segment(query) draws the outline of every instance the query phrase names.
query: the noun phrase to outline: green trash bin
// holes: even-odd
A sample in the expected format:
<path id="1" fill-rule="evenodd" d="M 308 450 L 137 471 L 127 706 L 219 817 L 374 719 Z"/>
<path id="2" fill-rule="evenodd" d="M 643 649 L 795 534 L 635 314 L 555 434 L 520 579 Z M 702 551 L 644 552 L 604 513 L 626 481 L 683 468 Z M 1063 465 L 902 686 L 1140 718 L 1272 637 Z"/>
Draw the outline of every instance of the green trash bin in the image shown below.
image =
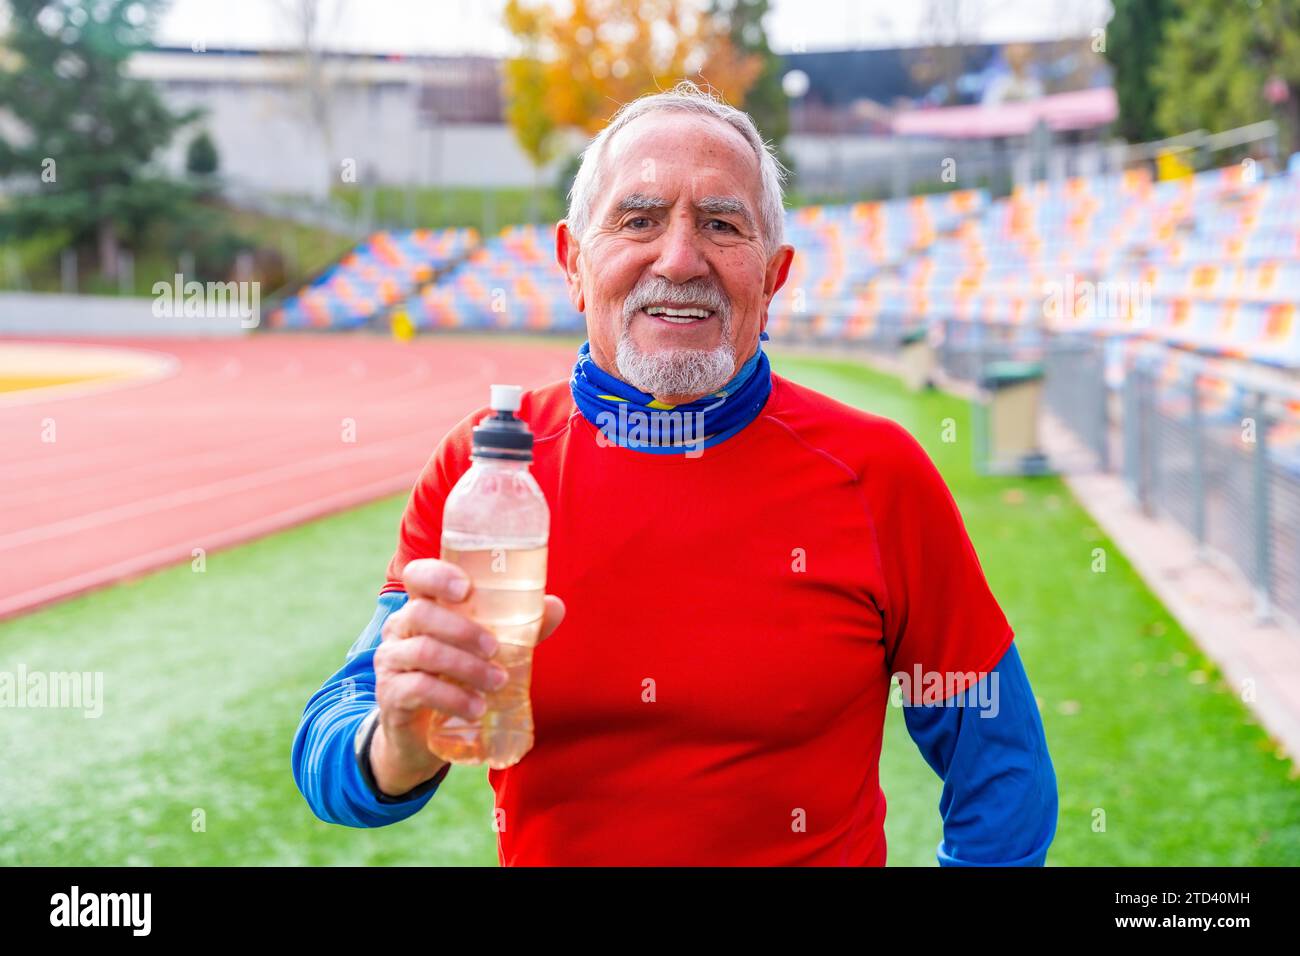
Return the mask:
<path id="1" fill-rule="evenodd" d="M 935 360 L 934 351 L 929 341 L 927 329 L 924 326 L 907 331 L 900 340 L 900 355 L 903 381 L 911 391 L 920 391 L 933 387 Z"/>
<path id="2" fill-rule="evenodd" d="M 1044 376 L 1042 362 L 1002 361 L 985 366 L 980 382 L 981 400 L 977 408 L 978 455 L 977 468 L 987 474 L 1044 474 L 1050 471 L 1049 464 L 1039 445 L 1038 431 Z"/>

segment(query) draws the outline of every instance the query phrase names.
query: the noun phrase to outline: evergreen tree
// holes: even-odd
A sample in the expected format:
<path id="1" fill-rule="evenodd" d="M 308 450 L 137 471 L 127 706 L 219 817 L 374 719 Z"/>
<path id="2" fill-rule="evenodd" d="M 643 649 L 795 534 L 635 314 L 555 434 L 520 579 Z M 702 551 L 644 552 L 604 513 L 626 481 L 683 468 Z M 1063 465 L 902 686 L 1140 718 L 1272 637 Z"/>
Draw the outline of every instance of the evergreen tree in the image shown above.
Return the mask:
<path id="1" fill-rule="evenodd" d="M 1300 148 L 1300 5 L 1294 0 L 1177 0 L 1174 18 L 1168 23 L 1152 77 L 1158 102 L 1156 117 L 1164 132 L 1171 135 L 1200 127 L 1215 132 L 1270 118 L 1275 112 L 1282 121 L 1284 147 L 1289 140 L 1290 150 Z M 1266 95 L 1271 85 L 1284 97 L 1275 108 Z"/>
<path id="2" fill-rule="evenodd" d="M 1112 0 L 1114 13 L 1106 28 L 1105 56 L 1114 69 L 1114 83 L 1119 104 L 1118 130 L 1128 142 L 1142 142 L 1161 138 L 1162 132 L 1156 121 L 1157 93 L 1151 78 L 1151 67 L 1159 55 L 1165 36 L 1166 25 L 1174 11 L 1173 0 Z"/>
<path id="3" fill-rule="evenodd" d="M 753 85 L 745 94 L 743 107 L 753 119 L 763 137 L 775 145 L 779 159 L 792 170 L 794 163 L 782 147 L 790 128 L 789 103 L 782 85 L 783 60 L 770 49 L 763 21 L 769 10 L 769 0 L 711 0 L 710 15 L 726 20 L 730 42 L 741 55 L 755 55 L 761 58 L 762 67 Z"/>
<path id="4" fill-rule="evenodd" d="M 189 144 L 186 155 L 186 169 L 188 173 L 198 176 L 212 176 L 218 171 L 219 165 L 218 154 L 214 143 L 206 131 L 201 131 Z"/>
<path id="5" fill-rule="evenodd" d="M 154 158 L 197 113 L 178 114 L 166 107 L 150 83 L 127 75 L 126 63 L 135 52 L 147 46 L 160 12 L 159 0 L 8 0 L 11 14 L 0 58 L 0 108 L 22 132 L 0 142 L 0 176 L 11 179 L 19 190 L 0 213 L 0 235 L 21 237 L 50 232 L 63 232 L 79 247 L 96 246 L 101 274 L 115 275 L 120 241 L 136 241 L 153 222 L 184 215 L 193 191 L 154 168 Z"/>

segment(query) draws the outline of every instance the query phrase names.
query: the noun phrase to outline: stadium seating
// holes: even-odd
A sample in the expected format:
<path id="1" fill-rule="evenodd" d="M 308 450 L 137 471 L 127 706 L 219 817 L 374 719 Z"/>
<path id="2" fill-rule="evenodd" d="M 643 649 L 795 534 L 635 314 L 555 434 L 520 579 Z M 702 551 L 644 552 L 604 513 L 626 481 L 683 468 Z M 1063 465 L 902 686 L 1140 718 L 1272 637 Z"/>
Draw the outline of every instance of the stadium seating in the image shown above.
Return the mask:
<path id="1" fill-rule="evenodd" d="M 795 247 L 796 255 L 786 283 L 771 303 L 769 333 L 774 339 L 786 335 L 830 339 L 865 339 L 900 331 L 906 318 L 920 319 L 917 310 L 925 305 L 917 294 L 886 280 L 944 238 L 986 210 L 988 194 L 978 191 L 959 191 L 897 200 L 837 206 L 814 206 L 793 210 L 787 215 L 786 241 Z"/>
<path id="2" fill-rule="evenodd" d="M 985 192 L 969 190 L 880 202 L 805 207 L 789 211 L 785 234 L 797 251 L 787 283 L 771 303 L 769 331 L 774 340 L 810 338 L 826 341 L 893 342 L 914 327 L 937 326 L 961 340 L 1036 343 L 1050 330 L 1141 337 L 1212 356 L 1246 359 L 1284 368 L 1300 369 L 1300 173 L 1258 178 L 1256 166 L 1236 165 L 1157 183 L 1143 170 L 1031 185 L 993 202 Z M 585 322 L 569 301 L 562 276 L 554 264 L 552 227 L 512 226 L 478 246 L 473 230 L 377 234 L 279 309 L 270 324 L 288 327 L 349 327 L 403 315 L 412 328 L 582 332 Z"/>
<path id="3" fill-rule="evenodd" d="M 1292 161 L 1288 175 L 1256 178 L 1255 167 L 1237 165 L 1158 183 L 1142 170 L 1021 187 L 995 202 L 985 192 L 968 190 L 891 201 L 805 207 L 788 211 L 785 238 L 797 251 L 786 285 L 772 301 L 768 330 L 773 339 L 896 345 L 908 331 L 924 328 L 950 349 L 1032 354 L 1052 331 L 1101 336 L 1106 343 L 1106 380 L 1115 389 L 1134 360 L 1158 361 L 1158 399 L 1169 416 L 1187 415 L 1186 376 L 1198 375 L 1205 401 L 1198 410 L 1205 421 L 1229 421 L 1247 414 L 1232 368 L 1242 362 L 1300 371 L 1300 165 Z M 553 257 L 553 227 L 510 226 L 480 245 L 474 230 L 377 233 L 272 314 L 272 327 L 347 328 L 370 323 L 419 330 L 458 329 L 582 333 L 585 319 L 572 305 Z M 1280 410 L 1267 435 L 1275 458 L 1300 473 L 1300 401 Z"/>
<path id="4" fill-rule="evenodd" d="M 833 299 L 802 303 L 806 311 L 840 312 L 844 301 L 855 303 L 857 326 L 888 318 L 895 330 L 919 323 L 943 323 L 950 332 L 965 322 L 1019 327 L 1014 337 L 1030 342 L 1045 330 L 1138 336 L 1214 356 L 1242 358 L 1287 368 L 1300 368 L 1300 326 L 1295 315 L 1300 283 L 1300 175 L 1254 181 L 1244 166 L 1233 166 L 1174 181 L 1155 183 L 1139 172 L 1052 184 L 1040 183 L 983 207 L 982 215 L 969 217 L 915 253 L 897 268 L 853 275 Z M 803 274 L 804 289 L 819 289 L 816 271 Z M 818 261 L 837 262 L 843 254 L 818 249 Z M 812 321 L 806 327 L 835 330 L 837 324 Z M 978 331 L 960 330 L 954 334 L 976 339 Z"/>
<path id="5" fill-rule="evenodd" d="M 562 275 L 555 263 L 552 227 L 511 226 L 483 244 L 434 285 L 430 285 L 409 297 L 395 310 L 405 314 L 416 329 L 487 329 L 553 332 L 581 332 L 585 327 L 582 315 L 570 304 Z"/>
<path id="6" fill-rule="evenodd" d="M 381 232 L 374 234 L 273 311 L 267 319 L 271 328 L 353 328 L 365 325 L 385 310 L 408 296 L 417 287 L 434 279 L 438 272 L 461 257 L 479 241 L 474 229 L 418 230 L 401 232 Z"/>

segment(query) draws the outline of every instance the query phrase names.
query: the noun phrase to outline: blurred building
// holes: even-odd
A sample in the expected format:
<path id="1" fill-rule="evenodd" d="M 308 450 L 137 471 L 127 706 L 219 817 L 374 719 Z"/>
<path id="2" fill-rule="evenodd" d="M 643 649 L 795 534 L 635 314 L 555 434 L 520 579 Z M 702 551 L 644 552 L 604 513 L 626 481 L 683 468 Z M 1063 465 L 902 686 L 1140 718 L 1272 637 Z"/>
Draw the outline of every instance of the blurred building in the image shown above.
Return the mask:
<path id="1" fill-rule="evenodd" d="M 349 181 L 388 185 L 521 186 L 554 181 L 563 158 L 537 173 L 504 122 L 501 60 L 479 56 L 417 56 L 327 53 L 311 61 L 298 51 L 210 50 L 159 48 L 134 57 L 131 72 L 156 83 L 173 107 L 204 109 L 203 124 L 217 145 L 223 175 L 236 183 L 267 192 L 323 194 L 330 186 Z M 899 148 L 897 117 L 910 112 L 1021 101 L 1033 97 L 1109 86 L 1109 73 L 1084 39 L 1049 43 L 791 53 L 784 56 L 784 72 L 800 71 L 808 77 L 805 92 L 791 102 L 791 132 L 785 144 L 806 182 L 832 191 L 872 181 L 878 188 L 897 187 L 899 155 L 910 165 L 927 165 L 952 151 L 942 137 L 921 137 Z M 179 167 L 188 139 L 181 138 L 168 160 Z M 1095 130 L 1105 125 L 1088 114 Z"/>
<path id="2" fill-rule="evenodd" d="M 223 175 L 238 183 L 271 192 L 321 192 L 330 185 L 351 181 L 386 184 L 501 186 L 532 183 L 533 167 L 503 122 L 499 61 L 493 58 L 327 54 L 313 64 L 296 52 L 236 50 L 195 50 L 180 48 L 143 52 L 131 60 L 131 74 L 155 82 L 169 103 L 178 108 L 200 107 L 207 113 L 201 123 L 216 143 Z M 182 137 L 169 160 L 179 167 L 187 140 Z"/>
<path id="3" fill-rule="evenodd" d="M 832 197 L 903 195 L 920 188 L 934 188 L 945 164 L 951 164 L 961 183 L 1004 191 L 1011 183 L 1042 174 L 1050 178 L 1097 173 L 1106 163 L 1101 142 L 1116 111 L 1109 68 L 1086 37 L 1037 43 L 952 45 L 920 48 L 832 51 L 785 54 L 784 70 L 804 73 L 806 91 L 791 102 L 791 131 L 784 145 L 798 165 L 801 192 Z"/>

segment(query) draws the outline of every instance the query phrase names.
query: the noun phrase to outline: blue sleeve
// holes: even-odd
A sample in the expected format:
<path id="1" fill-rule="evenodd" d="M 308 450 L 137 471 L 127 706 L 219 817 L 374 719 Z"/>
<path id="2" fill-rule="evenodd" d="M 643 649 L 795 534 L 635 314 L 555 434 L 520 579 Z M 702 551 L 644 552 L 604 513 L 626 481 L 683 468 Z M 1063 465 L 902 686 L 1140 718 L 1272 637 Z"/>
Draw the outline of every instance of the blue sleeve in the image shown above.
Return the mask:
<path id="1" fill-rule="evenodd" d="M 997 665 L 980 683 L 938 704 L 903 706 L 907 730 L 926 760 L 944 782 L 939 806 L 944 835 L 937 852 L 940 866 L 1042 866 L 1055 833 L 1058 808 L 1057 784 L 1037 704 L 1014 642 Z"/>
<path id="2" fill-rule="evenodd" d="M 407 799 L 396 799 L 374 792 L 363 778 L 355 751 L 355 737 L 362 720 L 377 707 L 373 655 L 381 640 L 381 629 L 386 618 L 406 604 L 407 593 L 398 591 L 380 595 L 374 616 L 347 653 L 344 666 L 328 679 L 308 702 L 295 735 L 292 752 L 292 765 L 295 782 L 315 815 L 325 822 L 360 828 L 378 827 L 398 822 L 418 812 L 429 801 L 451 767 L 444 766 L 435 777 L 409 792 Z"/>

